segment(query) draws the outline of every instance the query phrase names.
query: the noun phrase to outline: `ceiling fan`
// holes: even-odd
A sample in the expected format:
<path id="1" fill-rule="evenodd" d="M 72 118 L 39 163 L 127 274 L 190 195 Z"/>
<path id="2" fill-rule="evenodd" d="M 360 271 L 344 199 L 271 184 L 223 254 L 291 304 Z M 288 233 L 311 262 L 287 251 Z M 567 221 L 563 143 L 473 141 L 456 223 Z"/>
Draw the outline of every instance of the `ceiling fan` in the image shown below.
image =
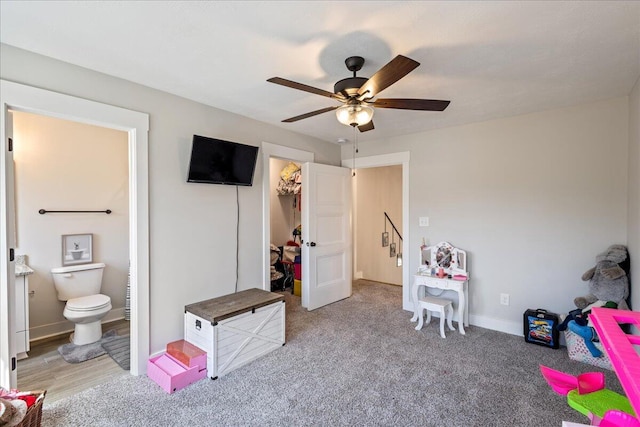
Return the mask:
<path id="1" fill-rule="evenodd" d="M 356 76 L 356 72 L 360 70 L 365 62 L 364 58 L 357 56 L 348 57 L 345 61 L 348 70 L 353 72 L 353 77 L 349 77 L 336 82 L 334 86 L 334 93 L 278 77 L 274 77 L 267 80 L 269 82 L 300 90 L 334 99 L 342 103 L 344 105 L 328 107 L 286 119 L 282 122 L 290 123 L 335 110 L 338 120 L 345 125 L 356 127 L 362 132 L 374 129 L 374 125 L 372 119 L 374 111 L 373 107 L 395 109 L 431 111 L 444 111 L 451 101 L 422 99 L 398 98 L 375 98 L 379 93 L 405 76 L 420 65 L 418 62 L 402 55 L 398 55 L 378 71 L 370 78 Z"/>

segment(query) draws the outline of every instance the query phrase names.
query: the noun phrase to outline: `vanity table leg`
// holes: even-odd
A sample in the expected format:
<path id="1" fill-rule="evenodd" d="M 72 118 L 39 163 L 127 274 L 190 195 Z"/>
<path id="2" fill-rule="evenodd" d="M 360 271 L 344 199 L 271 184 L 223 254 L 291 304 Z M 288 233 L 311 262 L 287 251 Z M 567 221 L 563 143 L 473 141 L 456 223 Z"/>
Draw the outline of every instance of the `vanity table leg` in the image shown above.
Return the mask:
<path id="1" fill-rule="evenodd" d="M 418 320 L 418 324 L 415 328 L 415 330 L 421 330 L 423 326 L 423 311 L 425 311 L 421 308 L 419 308 Z M 429 323 L 429 313 L 427 310 L 427 317 L 428 315 L 427 323 Z"/>
<path id="2" fill-rule="evenodd" d="M 455 330 L 452 323 L 453 313 L 453 309 L 451 304 L 449 304 L 447 310 L 446 319 L 447 317 L 447 323 L 450 330 L 453 331 Z"/>
<path id="3" fill-rule="evenodd" d="M 458 293 L 459 297 L 458 310 L 457 308 L 458 314 L 458 322 L 459 330 L 460 334 L 465 335 L 464 325 L 467 321 L 465 315 L 466 300 L 464 290 L 459 290 Z"/>
<path id="4" fill-rule="evenodd" d="M 469 305 L 468 300 L 466 297 L 468 294 L 468 282 L 465 282 L 463 288 L 464 293 L 465 297 L 464 311 L 464 326 L 468 327 L 469 326 L 469 322 L 468 305 Z"/>
<path id="5" fill-rule="evenodd" d="M 414 279 L 414 284 L 412 285 L 411 292 L 412 299 L 414 306 L 414 314 L 412 318 L 411 317 L 411 322 L 414 322 L 418 320 L 418 312 L 419 308 L 418 297 L 418 286 L 416 284 Z M 420 318 L 422 317 L 421 315 Z"/>

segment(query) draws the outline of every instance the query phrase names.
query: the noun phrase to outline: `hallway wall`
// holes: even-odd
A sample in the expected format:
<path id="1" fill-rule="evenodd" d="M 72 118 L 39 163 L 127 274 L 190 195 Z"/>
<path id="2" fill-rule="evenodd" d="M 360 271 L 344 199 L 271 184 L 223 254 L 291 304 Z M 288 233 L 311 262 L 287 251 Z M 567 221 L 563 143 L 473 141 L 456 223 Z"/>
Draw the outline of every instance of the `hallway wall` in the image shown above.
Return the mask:
<path id="1" fill-rule="evenodd" d="M 384 212 L 388 214 L 400 233 L 402 233 L 402 165 L 382 167 L 357 169 L 355 179 L 355 234 L 356 254 L 355 267 L 356 277 L 376 281 L 398 285 L 402 285 L 402 267 L 397 266 L 396 257 L 390 257 L 390 246 L 382 247 L 382 233 L 385 229 Z M 401 252 L 401 243 L 393 231 L 390 222 L 386 222 L 386 230 L 389 234 L 389 243 L 395 240 L 397 252 Z"/>

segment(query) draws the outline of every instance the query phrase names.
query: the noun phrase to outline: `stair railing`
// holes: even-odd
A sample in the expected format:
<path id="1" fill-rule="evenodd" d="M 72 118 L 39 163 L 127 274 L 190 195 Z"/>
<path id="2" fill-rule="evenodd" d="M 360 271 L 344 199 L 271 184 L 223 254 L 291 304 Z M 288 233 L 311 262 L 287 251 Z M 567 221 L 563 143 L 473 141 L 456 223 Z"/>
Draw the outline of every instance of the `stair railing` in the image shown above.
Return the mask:
<path id="1" fill-rule="evenodd" d="M 388 214 L 384 211 L 384 231 L 382 234 L 382 246 L 385 247 L 389 246 L 389 256 L 393 258 L 394 256 L 396 259 L 396 264 L 398 267 L 402 265 L 402 250 L 401 252 L 402 245 L 401 243 L 403 240 L 402 236 Z M 387 231 L 387 222 L 392 226 L 391 244 L 389 241 L 389 234 Z M 398 238 L 398 243 L 400 243 L 400 247 L 399 251 L 395 241 L 396 235 Z"/>

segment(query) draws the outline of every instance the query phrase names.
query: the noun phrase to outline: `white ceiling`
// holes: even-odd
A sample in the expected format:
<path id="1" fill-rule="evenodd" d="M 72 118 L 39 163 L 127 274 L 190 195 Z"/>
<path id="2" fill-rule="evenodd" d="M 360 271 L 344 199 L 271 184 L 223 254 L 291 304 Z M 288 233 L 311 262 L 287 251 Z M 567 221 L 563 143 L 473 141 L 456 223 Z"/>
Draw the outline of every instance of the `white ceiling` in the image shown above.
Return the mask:
<path id="1" fill-rule="evenodd" d="M 378 109 L 374 118 L 376 129 L 360 135 L 359 142 L 550 109 L 629 94 L 640 73 L 640 2 L 452 2 L 308 1 L 304 2 L 109 1 L 1 1 L 0 6 L 0 38 L 1 42 L 188 98 L 193 100 L 328 141 L 353 137 L 351 129 L 338 123 L 333 111 L 288 125 L 280 120 L 336 104 L 334 100 L 265 82 L 275 75 L 333 92 L 333 83 L 352 74 L 344 66 L 345 57 L 359 55 L 367 60 L 359 75 L 369 77 L 399 53 L 416 60 L 422 65 L 380 95 L 385 98 L 402 97 L 452 100 L 445 112 L 424 112 Z"/>

